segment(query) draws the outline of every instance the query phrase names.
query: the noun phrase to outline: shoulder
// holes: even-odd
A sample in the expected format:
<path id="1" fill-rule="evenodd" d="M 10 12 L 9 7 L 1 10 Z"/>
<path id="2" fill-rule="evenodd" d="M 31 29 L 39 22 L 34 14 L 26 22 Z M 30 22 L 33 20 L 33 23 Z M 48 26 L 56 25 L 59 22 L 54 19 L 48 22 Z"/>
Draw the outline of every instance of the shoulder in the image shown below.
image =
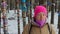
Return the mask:
<path id="1" fill-rule="evenodd" d="M 22 34 L 28 34 L 29 30 L 30 24 L 26 24 L 23 30 Z"/>
<path id="2" fill-rule="evenodd" d="M 48 24 L 50 28 L 50 32 L 51 30 L 52 34 L 56 34 L 56 30 L 54 24 L 49 24 L 48 22 Z"/>
<path id="3" fill-rule="evenodd" d="M 29 30 L 30 26 L 30 24 L 27 24 L 25 25 L 23 30 Z"/>
<path id="4" fill-rule="evenodd" d="M 27 24 L 23 27 L 25 28 L 30 27 L 30 24 Z"/>

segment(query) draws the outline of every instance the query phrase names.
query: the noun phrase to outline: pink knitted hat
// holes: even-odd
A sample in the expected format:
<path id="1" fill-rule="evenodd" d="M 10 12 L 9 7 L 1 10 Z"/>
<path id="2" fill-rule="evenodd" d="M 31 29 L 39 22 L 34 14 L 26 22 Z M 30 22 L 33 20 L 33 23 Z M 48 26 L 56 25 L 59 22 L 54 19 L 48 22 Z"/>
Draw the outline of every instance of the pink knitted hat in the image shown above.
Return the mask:
<path id="1" fill-rule="evenodd" d="M 43 6 L 36 6 L 34 10 L 34 19 L 38 13 L 43 12 L 47 17 L 47 9 Z"/>

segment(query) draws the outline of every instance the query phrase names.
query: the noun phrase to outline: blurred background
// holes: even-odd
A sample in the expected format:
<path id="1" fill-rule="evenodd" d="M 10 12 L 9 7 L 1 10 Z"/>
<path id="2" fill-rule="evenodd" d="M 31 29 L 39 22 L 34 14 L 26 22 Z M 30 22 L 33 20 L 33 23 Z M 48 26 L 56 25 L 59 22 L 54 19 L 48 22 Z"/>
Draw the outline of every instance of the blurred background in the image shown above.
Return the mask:
<path id="1" fill-rule="evenodd" d="M 23 27 L 27 24 L 33 19 L 34 11 L 34 7 L 38 5 L 42 5 L 46 7 L 48 12 L 47 21 L 48 23 L 53 24 L 51 25 L 55 28 L 56 34 L 60 34 L 59 31 L 60 33 L 60 0 L 0 0 L 0 34 L 22 34 L 23 30 Z"/>

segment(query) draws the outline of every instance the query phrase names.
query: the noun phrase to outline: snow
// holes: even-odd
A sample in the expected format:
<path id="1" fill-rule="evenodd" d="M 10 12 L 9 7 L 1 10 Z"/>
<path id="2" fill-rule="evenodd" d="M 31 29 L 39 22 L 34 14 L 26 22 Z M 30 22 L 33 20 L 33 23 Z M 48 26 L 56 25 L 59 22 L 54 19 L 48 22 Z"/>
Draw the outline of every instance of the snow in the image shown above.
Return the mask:
<path id="1" fill-rule="evenodd" d="M 9 13 L 7 13 L 7 18 L 8 18 L 13 17 L 16 19 L 14 20 L 9 20 L 7 19 L 8 21 L 7 20 L 8 24 L 8 28 L 7 26 L 8 32 L 10 34 L 17 34 L 18 32 L 18 30 L 17 23 L 18 25 L 17 20 L 17 10 L 15 15 L 14 10 L 9 10 Z M 58 34 L 58 27 L 57 29 L 58 21 L 58 13 L 56 11 L 54 14 L 54 24 L 51 26 L 55 26 L 54 27 L 56 31 L 56 34 Z M 23 30 L 23 22 L 22 19 L 23 21 L 22 15 L 22 11 L 20 9 L 20 30 L 21 34 L 22 34 Z M 51 11 L 50 13 L 49 11 L 48 16 L 47 22 L 49 22 L 50 24 L 51 16 Z M 27 16 L 26 19 L 26 24 L 28 24 L 28 20 L 27 22 L 28 18 Z M 3 28 L 2 28 L 1 29 L 1 33 L 3 34 Z M 1 24 L 1 26 L 3 27 L 3 21 L 1 21 L 2 26 Z M 2 19 L 1 18 L 1 20 L 2 20 Z"/>

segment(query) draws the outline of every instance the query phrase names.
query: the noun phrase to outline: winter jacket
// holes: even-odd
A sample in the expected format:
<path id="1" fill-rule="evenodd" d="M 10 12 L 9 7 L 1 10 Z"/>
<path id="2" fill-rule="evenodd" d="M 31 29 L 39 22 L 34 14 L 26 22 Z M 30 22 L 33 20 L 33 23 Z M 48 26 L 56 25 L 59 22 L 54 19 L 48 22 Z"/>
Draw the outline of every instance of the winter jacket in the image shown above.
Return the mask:
<path id="1" fill-rule="evenodd" d="M 55 34 L 56 33 L 50 24 L 50 27 L 49 24 L 46 23 L 42 28 L 39 27 L 34 23 L 30 24 L 28 24 L 25 26 L 23 31 L 22 34 Z"/>

